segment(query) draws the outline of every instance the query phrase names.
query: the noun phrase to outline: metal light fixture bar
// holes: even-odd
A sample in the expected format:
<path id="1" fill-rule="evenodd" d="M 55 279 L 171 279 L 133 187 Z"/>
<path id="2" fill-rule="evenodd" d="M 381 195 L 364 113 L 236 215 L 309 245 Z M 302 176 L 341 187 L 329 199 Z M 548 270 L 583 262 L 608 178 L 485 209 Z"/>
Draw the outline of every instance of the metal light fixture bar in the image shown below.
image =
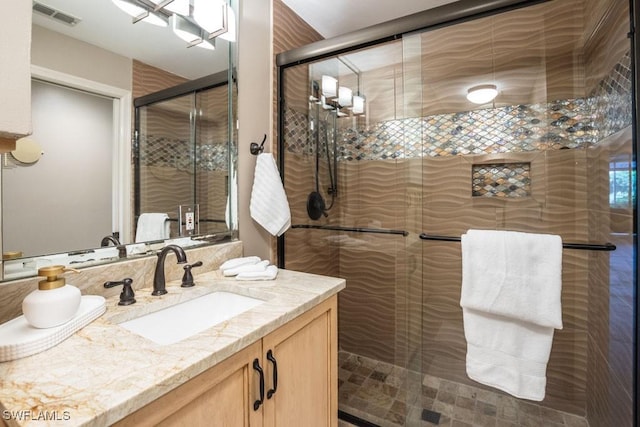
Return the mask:
<path id="1" fill-rule="evenodd" d="M 174 2 L 174 0 L 164 0 L 159 3 L 155 5 L 154 10 L 155 11 L 157 12 L 158 11 L 165 8 L 168 5 Z"/>
<path id="2" fill-rule="evenodd" d="M 113 3 L 126 14 L 132 17 L 132 21 L 134 24 L 141 21 L 144 21 L 151 24 L 161 26 L 167 26 L 167 17 L 162 14 L 153 12 L 153 8 L 150 8 L 148 4 L 134 0 L 113 0 Z"/>
<path id="3" fill-rule="evenodd" d="M 230 41 L 235 41 L 235 24 L 230 22 L 230 19 L 235 19 L 233 12 L 225 0 L 209 0 L 201 1 L 195 0 L 190 0 L 189 5 L 189 13 L 185 14 L 179 13 L 178 16 L 200 29 L 201 39 L 206 40 L 208 44 L 213 45 L 214 39 L 219 36 Z M 143 12 L 135 16 L 128 12 L 132 16 L 134 24 L 152 16 L 160 20 L 167 21 L 174 13 L 169 6 L 178 0 L 118 0 L 136 7 Z M 189 43 L 188 48 L 199 44 L 199 42 Z M 205 10 L 199 12 L 197 6 Z M 234 34 L 230 34 L 232 30 Z"/>

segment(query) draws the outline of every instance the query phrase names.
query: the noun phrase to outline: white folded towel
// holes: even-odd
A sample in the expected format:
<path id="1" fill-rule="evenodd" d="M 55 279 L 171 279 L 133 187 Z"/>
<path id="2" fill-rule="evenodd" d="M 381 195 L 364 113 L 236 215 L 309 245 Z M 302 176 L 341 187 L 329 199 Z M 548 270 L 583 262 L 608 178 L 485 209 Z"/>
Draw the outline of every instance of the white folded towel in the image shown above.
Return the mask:
<path id="1" fill-rule="evenodd" d="M 274 280 L 277 276 L 278 272 L 278 268 L 274 265 L 270 265 L 262 272 L 245 272 L 241 273 L 236 276 L 236 280 Z"/>
<path id="2" fill-rule="evenodd" d="M 260 257 L 256 256 L 250 256 L 246 257 L 242 257 L 230 259 L 224 262 L 219 268 L 224 271 L 224 270 L 238 267 L 244 265 L 250 265 L 255 264 L 261 261 Z"/>
<path id="3" fill-rule="evenodd" d="M 291 226 L 291 217 L 290 210 L 287 198 L 277 167 L 275 160 L 271 153 L 262 153 L 257 157 L 250 203 L 250 213 L 252 218 L 273 236 L 280 236 Z"/>
<path id="4" fill-rule="evenodd" d="M 169 239 L 170 229 L 169 218 L 166 213 L 144 213 L 139 216 L 137 223 L 135 243 L 151 241 Z"/>
<path id="5" fill-rule="evenodd" d="M 475 381 L 498 388 L 520 398 L 539 401 L 544 398 L 546 385 L 546 368 L 551 348 L 554 328 L 562 329 L 561 302 L 561 283 L 562 243 L 559 236 L 491 230 L 469 230 L 462 238 L 462 267 L 463 275 L 461 297 L 465 337 L 467 341 L 467 374 Z"/>
<path id="6" fill-rule="evenodd" d="M 223 275 L 226 277 L 235 276 L 242 273 L 259 273 L 264 272 L 268 265 L 269 265 L 269 261 L 265 260 L 259 262 L 255 264 L 243 265 L 233 268 L 223 270 Z"/>

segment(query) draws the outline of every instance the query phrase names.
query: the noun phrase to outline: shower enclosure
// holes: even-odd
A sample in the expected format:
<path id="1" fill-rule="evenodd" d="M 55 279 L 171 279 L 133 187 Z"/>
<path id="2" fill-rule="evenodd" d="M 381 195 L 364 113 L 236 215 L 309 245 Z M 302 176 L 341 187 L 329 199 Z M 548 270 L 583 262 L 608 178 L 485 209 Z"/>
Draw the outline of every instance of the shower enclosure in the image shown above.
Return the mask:
<path id="1" fill-rule="evenodd" d="M 168 213 L 171 237 L 198 235 L 219 235 L 229 232 L 230 214 L 227 202 L 230 188 L 229 176 L 230 154 L 229 116 L 228 109 L 230 93 L 226 71 L 135 99 L 135 122 L 136 140 L 134 146 L 135 175 L 134 182 L 135 191 L 134 216 L 136 220 L 141 213 Z M 195 212 L 195 225 L 187 226 L 185 219 L 185 212 Z"/>
<path id="2" fill-rule="evenodd" d="M 339 295 L 339 417 L 356 425 L 556 425 L 629 426 L 635 424 L 635 368 L 636 242 L 635 238 L 636 182 L 633 75 L 635 56 L 628 36 L 631 13 L 626 2 L 562 0 L 547 2 L 497 1 L 488 6 L 464 0 L 336 40 L 326 40 L 279 55 L 279 161 L 292 212 L 292 228 L 279 241 L 279 263 L 285 268 L 346 278 L 348 287 Z M 460 236 L 470 229 L 496 229 L 560 235 L 563 239 L 562 290 L 563 330 L 556 330 L 547 370 L 546 396 L 541 403 L 520 399 L 467 378 L 465 366 L 466 346 L 460 305 L 461 265 Z M 465 97 L 475 86 L 495 86 L 498 96 L 478 106 Z"/>

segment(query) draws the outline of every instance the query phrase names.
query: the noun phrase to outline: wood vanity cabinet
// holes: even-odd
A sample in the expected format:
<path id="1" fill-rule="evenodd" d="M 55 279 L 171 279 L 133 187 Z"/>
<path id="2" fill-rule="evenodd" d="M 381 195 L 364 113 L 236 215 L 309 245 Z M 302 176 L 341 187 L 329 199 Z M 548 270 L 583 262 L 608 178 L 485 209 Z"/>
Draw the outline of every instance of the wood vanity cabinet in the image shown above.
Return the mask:
<path id="1" fill-rule="evenodd" d="M 337 427 L 337 295 L 334 296 L 269 334 L 260 340 L 192 379 L 120 421 L 115 426 L 135 426 L 158 425 L 162 426 L 281 427 L 291 426 L 320 427 Z M 261 382 L 263 400 L 261 401 Z"/>

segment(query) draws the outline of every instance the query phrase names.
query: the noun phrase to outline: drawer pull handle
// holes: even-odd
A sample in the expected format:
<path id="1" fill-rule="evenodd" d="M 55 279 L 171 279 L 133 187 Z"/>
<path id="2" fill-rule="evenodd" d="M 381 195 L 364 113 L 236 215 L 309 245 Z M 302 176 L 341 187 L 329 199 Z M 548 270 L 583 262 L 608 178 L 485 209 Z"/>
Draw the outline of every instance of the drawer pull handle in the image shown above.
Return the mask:
<path id="1" fill-rule="evenodd" d="M 260 366 L 259 361 L 257 358 L 253 362 L 253 368 L 259 373 L 260 383 L 260 398 L 254 402 L 253 409 L 254 407 L 254 411 L 257 411 L 264 401 L 264 392 L 265 386 L 264 371 Z"/>
<path id="2" fill-rule="evenodd" d="M 267 358 L 273 365 L 273 388 L 267 391 L 267 398 L 270 399 L 274 395 L 277 390 L 278 376 L 277 366 L 277 362 L 274 356 L 273 355 L 272 350 L 267 351 Z"/>

